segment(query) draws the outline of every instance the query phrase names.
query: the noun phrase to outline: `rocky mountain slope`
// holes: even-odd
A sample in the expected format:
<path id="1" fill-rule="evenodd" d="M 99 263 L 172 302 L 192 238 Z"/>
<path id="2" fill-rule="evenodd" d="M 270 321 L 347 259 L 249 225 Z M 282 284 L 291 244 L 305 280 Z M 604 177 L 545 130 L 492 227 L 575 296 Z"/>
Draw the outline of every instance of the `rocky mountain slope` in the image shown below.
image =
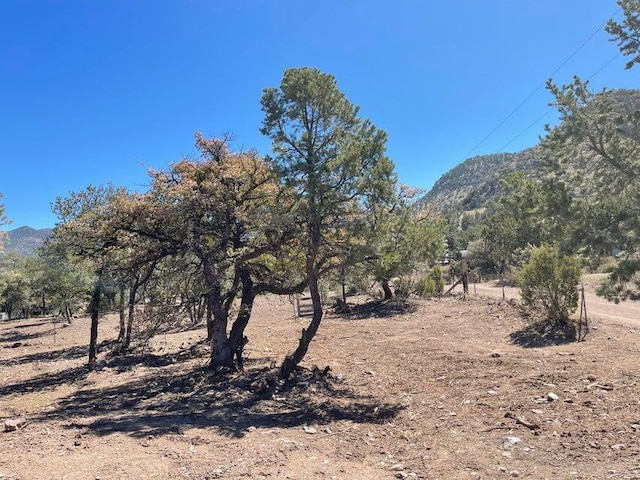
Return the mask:
<path id="1" fill-rule="evenodd" d="M 26 256 L 31 256 L 36 254 L 38 248 L 51 233 L 52 229 L 41 229 L 37 230 L 27 226 L 8 231 L 7 234 L 3 240 L 4 252 L 8 253 L 12 252 Z"/>
<path id="2" fill-rule="evenodd" d="M 448 217 L 467 211 L 480 209 L 499 196 L 500 192 L 499 180 L 507 174 L 516 171 L 525 171 L 531 178 L 540 178 L 546 174 L 541 146 L 535 146 L 516 153 L 502 153 L 477 156 L 466 160 L 442 176 L 433 187 L 418 203 L 420 209 L 429 208 Z M 584 158 L 575 158 L 573 166 L 566 166 L 568 170 L 560 174 L 579 194 L 590 190 L 598 172 L 588 168 L 591 163 L 586 154 Z M 610 96 L 612 112 L 618 115 L 629 115 L 640 109 L 640 90 L 620 90 L 609 91 Z M 578 179 L 573 174 L 579 172 Z"/>
<path id="3" fill-rule="evenodd" d="M 476 156 L 468 159 L 443 175 L 434 185 L 432 189 L 420 200 L 419 205 L 423 208 L 431 208 L 438 212 L 443 213 L 454 211 L 473 210 L 484 207 L 487 203 L 498 196 L 500 192 L 499 180 L 507 174 L 516 171 L 525 171 L 533 177 L 540 177 L 543 173 L 540 148 L 536 146 L 517 153 L 502 153 Z"/>

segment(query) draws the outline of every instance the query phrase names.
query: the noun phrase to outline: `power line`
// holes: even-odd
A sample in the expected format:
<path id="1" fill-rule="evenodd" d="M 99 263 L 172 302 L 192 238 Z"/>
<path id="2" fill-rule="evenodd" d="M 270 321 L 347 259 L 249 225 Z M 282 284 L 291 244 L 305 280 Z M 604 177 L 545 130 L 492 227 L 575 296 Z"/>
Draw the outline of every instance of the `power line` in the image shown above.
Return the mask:
<path id="1" fill-rule="evenodd" d="M 529 130 L 547 115 L 554 110 L 554 107 L 551 107 L 528 126 L 514 137 L 501 148 L 497 153 L 503 153 L 504 149 Z M 588 81 L 595 77 L 599 73 L 619 57 L 622 55 L 619 53 L 613 57 L 592 74 L 587 80 Z"/>
<path id="2" fill-rule="evenodd" d="M 542 88 L 546 85 L 546 82 L 542 82 L 522 101 L 495 127 L 479 142 L 466 154 L 462 160 L 465 160 L 496 131 L 505 123 L 530 99 Z M 575 56 L 588 42 L 606 26 L 607 22 L 606 22 L 597 29 L 582 42 L 580 46 L 563 61 L 547 78 L 551 78 Z M 504 148 L 534 125 L 543 117 L 550 113 L 548 111 L 531 125 L 508 143 Z M 621 10 L 619 7 L 609 18 L 615 17 Z M 613 59 L 595 73 L 596 74 L 614 60 Z"/>

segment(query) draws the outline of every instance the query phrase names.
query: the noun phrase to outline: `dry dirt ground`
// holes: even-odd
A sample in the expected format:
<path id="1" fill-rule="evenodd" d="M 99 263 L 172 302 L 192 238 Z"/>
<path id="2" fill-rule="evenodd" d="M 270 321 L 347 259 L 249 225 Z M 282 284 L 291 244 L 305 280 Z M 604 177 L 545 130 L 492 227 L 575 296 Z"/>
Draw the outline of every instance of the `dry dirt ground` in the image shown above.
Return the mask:
<path id="1" fill-rule="evenodd" d="M 269 378 L 271 370 L 295 344 L 305 321 L 294 318 L 291 303 L 273 298 L 259 298 L 248 332 L 246 371 L 211 377 L 206 370 L 207 348 L 202 342 L 204 328 L 156 336 L 146 351 L 120 358 L 109 358 L 107 344 L 100 350 L 100 370 L 89 373 L 85 368 L 89 321 L 82 318 L 53 334 L 52 318 L 0 322 L 0 420 L 25 416 L 29 423 L 17 431 L 0 433 L 0 478 L 7 479 L 371 479 L 415 478 L 432 479 L 640 479 L 640 329 L 601 320 L 594 321 L 584 342 L 571 342 L 543 331 L 537 337 L 513 306 L 496 300 L 449 298 L 430 301 L 394 302 L 381 309 L 357 309 L 349 315 L 328 314 L 295 381 L 284 383 Z M 118 331 L 115 316 L 106 316 L 100 323 L 100 340 L 112 340 Z"/>

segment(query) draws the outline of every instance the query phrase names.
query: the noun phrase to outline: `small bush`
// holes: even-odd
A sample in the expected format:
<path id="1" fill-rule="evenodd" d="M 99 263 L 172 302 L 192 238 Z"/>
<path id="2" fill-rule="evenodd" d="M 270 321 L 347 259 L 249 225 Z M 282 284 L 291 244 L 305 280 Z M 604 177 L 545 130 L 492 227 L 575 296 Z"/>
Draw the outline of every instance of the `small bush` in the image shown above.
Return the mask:
<path id="1" fill-rule="evenodd" d="M 431 276 L 424 276 L 419 278 L 416 284 L 415 290 L 417 295 L 422 298 L 429 298 L 434 296 L 436 292 L 436 284 L 434 280 Z"/>
<path id="2" fill-rule="evenodd" d="M 443 293 L 445 284 L 444 275 L 442 268 L 436 264 L 432 270 L 430 276 L 433 280 L 435 285 L 435 294 L 440 295 Z"/>
<path id="3" fill-rule="evenodd" d="M 394 292 L 396 296 L 407 298 L 412 294 L 415 293 L 416 286 L 414 280 L 408 276 L 404 276 L 397 279 L 394 283 Z"/>
<path id="4" fill-rule="evenodd" d="M 523 303 L 530 309 L 542 309 L 548 320 L 558 324 L 567 323 L 570 314 L 576 310 L 578 303 L 578 292 L 577 287 L 581 274 L 581 266 L 577 259 L 561 255 L 557 249 L 547 246 L 541 246 L 532 251 L 530 260 L 522 268 L 518 276 L 518 283 L 520 287 Z"/>

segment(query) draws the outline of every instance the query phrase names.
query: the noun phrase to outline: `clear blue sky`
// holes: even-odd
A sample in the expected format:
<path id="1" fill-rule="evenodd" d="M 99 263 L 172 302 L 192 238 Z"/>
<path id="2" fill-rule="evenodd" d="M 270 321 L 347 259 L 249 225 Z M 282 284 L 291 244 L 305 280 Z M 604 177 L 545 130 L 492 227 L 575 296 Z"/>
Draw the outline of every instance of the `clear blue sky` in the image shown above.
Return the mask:
<path id="1" fill-rule="evenodd" d="M 197 129 L 207 135 L 234 134 L 236 149 L 254 147 L 267 154 L 270 144 L 259 132 L 262 115 L 259 102 L 262 88 L 279 85 L 283 69 L 309 65 L 336 76 L 339 88 L 361 109 L 361 114 L 389 133 L 388 150 L 402 182 L 428 189 L 438 177 L 469 156 L 498 152 L 548 109 L 550 96 L 542 87 L 484 143 L 473 149 L 618 9 L 614 0 L 243 0 L 193 1 L 145 0 L 48 1 L 1 0 L 0 13 L 0 190 L 12 228 L 27 225 L 37 228 L 54 226 L 56 218 L 49 212 L 52 200 L 95 183 L 146 189 L 148 167 L 159 169 L 193 152 L 193 134 Z M 573 74 L 588 78 L 619 52 L 601 30 L 553 77 L 560 83 L 569 82 Z M 639 87 L 636 70 L 624 71 L 621 56 L 592 79 L 593 87 Z M 503 149 L 514 152 L 536 144 L 545 122 L 555 123 L 553 112 Z"/>

